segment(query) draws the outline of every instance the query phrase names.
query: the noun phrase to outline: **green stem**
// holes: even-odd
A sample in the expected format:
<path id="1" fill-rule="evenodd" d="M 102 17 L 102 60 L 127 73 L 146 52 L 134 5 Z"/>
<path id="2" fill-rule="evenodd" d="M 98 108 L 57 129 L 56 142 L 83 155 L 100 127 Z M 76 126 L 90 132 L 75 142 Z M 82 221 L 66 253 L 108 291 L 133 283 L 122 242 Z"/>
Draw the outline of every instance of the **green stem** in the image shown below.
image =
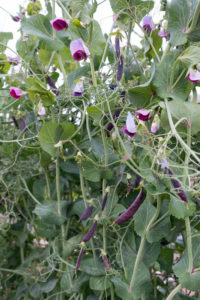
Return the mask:
<path id="1" fill-rule="evenodd" d="M 62 59 L 60 54 L 57 54 L 58 59 L 61 71 L 62 71 L 64 81 L 65 89 L 65 93 L 67 91 L 68 87 L 67 77 L 65 69 L 63 64 Z"/>
<path id="2" fill-rule="evenodd" d="M 24 261 L 24 249 L 21 245 L 20 248 L 20 252 L 21 262 L 23 265 Z"/>
<path id="3" fill-rule="evenodd" d="M 96 90 L 97 88 L 97 83 L 95 73 L 94 65 L 93 60 L 93 58 L 90 54 L 90 64 L 92 77 L 93 85 L 95 88 Z"/>
<path id="4" fill-rule="evenodd" d="M 191 229 L 189 216 L 185 218 L 186 234 L 187 245 L 188 255 L 188 272 L 191 272 L 193 268 L 193 257 L 192 248 L 192 244 Z M 184 186 L 185 184 L 188 176 L 188 172 L 190 153 L 188 152 L 186 153 L 185 162 L 184 174 L 183 181 Z M 187 144 L 189 148 L 191 145 L 191 128 L 190 126 L 187 130 Z"/>
<path id="5" fill-rule="evenodd" d="M 56 19 L 55 18 L 55 0 L 52 0 L 52 20 Z M 56 34 L 56 32 L 54 28 L 52 26 L 53 34 L 53 38 L 55 38 Z"/>
<path id="6" fill-rule="evenodd" d="M 190 34 L 195 28 L 197 24 L 200 12 L 200 2 L 198 2 L 193 18 L 192 23 L 190 27 L 186 33 L 186 34 Z"/>
<path id="7" fill-rule="evenodd" d="M 158 198 L 157 202 L 157 206 L 156 211 L 154 215 L 150 221 L 146 229 L 146 231 L 144 235 L 141 239 L 140 245 L 138 250 L 134 267 L 131 279 L 130 286 L 130 291 L 133 292 L 134 292 L 134 287 L 136 279 L 136 275 L 138 270 L 138 267 L 142 257 L 143 251 L 145 244 L 146 240 L 146 236 L 149 231 L 152 227 L 152 225 L 155 221 L 159 215 L 160 211 L 161 204 L 161 200 Z"/>
<path id="8" fill-rule="evenodd" d="M 56 184 L 57 200 L 57 210 L 58 216 L 61 216 L 61 204 L 60 187 L 60 177 L 59 160 L 59 155 L 56 160 Z M 64 227 L 65 226 L 61 225 L 61 232 L 62 246 L 62 250 L 63 252 L 64 244 L 64 240 L 65 236 Z"/>
<path id="9" fill-rule="evenodd" d="M 69 19 L 73 20 L 73 19 L 65 7 L 60 0 L 57 0 L 57 4 L 58 2 L 59 4 L 62 8 L 66 14 Z"/>
<path id="10" fill-rule="evenodd" d="M 47 194 L 49 199 L 51 199 L 51 193 L 50 188 L 49 177 L 47 172 L 48 171 L 44 169 L 44 172 L 47 186 Z"/>
<path id="11" fill-rule="evenodd" d="M 20 176 L 22 182 L 23 182 L 25 189 L 30 196 L 34 201 L 36 204 L 41 205 L 41 204 L 30 191 L 28 188 L 27 184 L 26 183 L 26 182 L 23 177 Z"/>
<path id="12" fill-rule="evenodd" d="M 114 289 L 113 285 L 112 283 L 110 288 L 111 296 L 111 300 L 115 300 Z"/>
<path id="13" fill-rule="evenodd" d="M 138 250 L 136 259 L 132 275 L 130 285 L 130 292 L 134 292 L 134 287 L 136 279 L 136 274 L 138 270 L 139 263 L 140 263 L 143 252 L 143 251 L 145 244 L 146 239 L 146 235 L 144 235 L 141 239 L 140 245 Z"/>
<path id="14" fill-rule="evenodd" d="M 125 60 L 125 64 L 126 66 L 128 62 L 128 58 L 129 54 L 128 56 L 129 52 L 130 42 L 132 30 L 132 21 L 133 23 L 132 18 L 131 16 L 130 18 L 128 31 L 127 44 L 126 53 Z"/>
<path id="15" fill-rule="evenodd" d="M 180 283 L 177 287 L 176 285 L 176 289 L 175 287 L 174 289 L 166 299 L 167 300 L 172 300 L 176 294 L 180 291 L 182 287 Z"/>
<path id="16" fill-rule="evenodd" d="M 179 61 L 178 58 L 174 63 L 173 67 L 172 68 L 170 79 L 170 90 L 172 90 L 173 83 L 174 79 L 175 73 L 176 68 Z"/>

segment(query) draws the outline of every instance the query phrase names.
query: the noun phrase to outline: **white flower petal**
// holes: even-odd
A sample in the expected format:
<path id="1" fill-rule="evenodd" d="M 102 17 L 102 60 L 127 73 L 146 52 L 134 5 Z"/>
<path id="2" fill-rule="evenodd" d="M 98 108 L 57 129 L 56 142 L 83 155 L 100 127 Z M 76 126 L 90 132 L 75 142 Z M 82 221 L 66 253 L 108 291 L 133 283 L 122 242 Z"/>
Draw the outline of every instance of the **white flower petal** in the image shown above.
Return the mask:
<path id="1" fill-rule="evenodd" d="M 126 127 L 128 131 L 128 132 L 133 133 L 135 133 L 137 131 L 134 119 L 131 113 L 128 111 L 128 113 L 126 121 Z"/>

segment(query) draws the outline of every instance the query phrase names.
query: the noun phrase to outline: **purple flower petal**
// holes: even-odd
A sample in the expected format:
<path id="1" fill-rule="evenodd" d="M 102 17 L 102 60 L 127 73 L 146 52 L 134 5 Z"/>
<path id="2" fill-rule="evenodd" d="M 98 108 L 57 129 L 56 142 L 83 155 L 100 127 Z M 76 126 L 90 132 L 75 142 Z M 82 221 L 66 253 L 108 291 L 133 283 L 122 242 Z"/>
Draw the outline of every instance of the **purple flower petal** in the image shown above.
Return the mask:
<path id="1" fill-rule="evenodd" d="M 135 133 L 137 130 L 134 119 L 131 113 L 128 111 L 128 113 L 126 121 L 126 130 L 130 133 Z"/>
<path id="2" fill-rule="evenodd" d="M 83 39 L 77 39 L 79 40 L 72 41 L 70 44 L 70 50 L 73 57 L 76 61 L 79 61 L 83 59 L 86 60 L 87 56 L 90 55 L 89 49 L 87 48 L 82 40 Z"/>
<path id="3" fill-rule="evenodd" d="M 159 129 L 156 124 L 156 123 L 153 122 L 151 126 L 151 133 L 157 133 L 158 129 Z"/>
<path id="4" fill-rule="evenodd" d="M 154 31 L 156 27 L 152 19 L 152 17 L 147 15 L 148 16 L 145 16 L 142 20 L 142 24 L 144 31 L 147 31 L 145 32 L 150 33 L 153 29 Z"/>
<path id="5" fill-rule="evenodd" d="M 78 81 L 80 82 L 77 82 L 74 88 L 73 93 L 74 96 L 82 96 L 82 95 L 84 91 L 83 81 Z"/>
<path id="6" fill-rule="evenodd" d="M 168 162 L 166 158 L 164 157 L 162 158 L 161 159 L 161 169 L 163 169 L 167 168 L 168 170 Z"/>
<path id="7" fill-rule="evenodd" d="M 196 72 L 192 72 L 188 74 L 187 78 L 192 82 L 200 82 L 200 72 L 198 71 L 194 71 Z"/>
<path id="8" fill-rule="evenodd" d="M 51 24 L 56 31 L 60 31 L 64 29 L 67 29 L 69 25 L 69 23 L 66 19 L 62 18 L 55 18 L 55 19 L 50 21 Z"/>
<path id="9" fill-rule="evenodd" d="M 162 38 L 166 38 L 166 40 L 169 36 L 169 32 L 162 30 L 161 30 L 158 32 L 158 36 Z"/>
<path id="10" fill-rule="evenodd" d="M 10 61 L 10 64 L 16 65 L 20 62 L 20 58 L 18 56 L 14 57 L 12 57 L 8 56 L 7 59 L 9 63 Z"/>
<path id="11" fill-rule="evenodd" d="M 10 90 L 10 94 L 13 98 L 18 99 L 23 95 L 23 93 L 19 88 L 15 87 L 12 87 L 11 85 Z"/>
<path id="12" fill-rule="evenodd" d="M 137 114 L 140 120 L 144 121 L 148 121 L 150 119 L 149 114 L 150 116 L 150 112 L 149 111 L 144 109 L 140 109 L 140 110 L 135 111 L 135 114 Z"/>
<path id="13" fill-rule="evenodd" d="M 120 131 L 120 132 L 125 134 L 132 138 L 134 137 L 135 133 L 132 133 L 128 131 L 126 126 L 123 126 L 121 130 Z"/>
<path id="14" fill-rule="evenodd" d="M 22 19 L 21 18 L 20 16 L 12 16 L 13 21 L 18 22 Z"/>

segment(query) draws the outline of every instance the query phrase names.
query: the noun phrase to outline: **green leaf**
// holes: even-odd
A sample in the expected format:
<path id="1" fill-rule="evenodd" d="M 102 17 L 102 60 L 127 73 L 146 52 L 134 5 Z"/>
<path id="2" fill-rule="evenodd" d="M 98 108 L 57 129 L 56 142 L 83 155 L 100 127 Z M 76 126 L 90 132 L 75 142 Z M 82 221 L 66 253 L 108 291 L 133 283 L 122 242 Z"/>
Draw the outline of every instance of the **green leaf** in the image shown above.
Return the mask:
<path id="1" fill-rule="evenodd" d="M 22 29 L 25 33 L 36 36 L 40 39 L 41 43 L 42 41 L 41 47 L 50 50 L 54 51 L 64 49 L 65 45 L 61 40 L 56 37 L 53 40 L 52 35 L 53 37 L 52 31 L 52 27 L 50 23 L 48 18 L 46 16 L 39 14 L 35 15 L 34 15 L 29 18 L 25 19 L 23 19 L 21 23 Z"/>
<path id="2" fill-rule="evenodd" d="M 80 243 L 82 239 L 83 235 L 84 234 L 79 234 L 77 235 L 76 235 L 72 237 L 66 241 L 64 241 L 63 253 L 63 257 L 68 257 L 73 251 Z"/>
<path id="3" fill-rule="evenodd" d="M 179 199 L 172 195 L 170 195 L 171 200 L 170 201 L 169 207 L 170 213 L 178 219 L 184 218 L 187 217 L 192 216 L 195 210 L 196 210 L 196 206 L 195 203 L 191 202 L 187 203 Z"/>
<path id="4" fill-rule="evenodd" d="M 119 298 L 120 296 L 120 299 L 132 300 L 133 297 L 132 296 L 128 290 L 128 284 L 122 281 L 121 278 L 116 277 L 112 277 L 114 278 L 111 278 L 112 283 L 114 284 L 115 290 L 116 293 Z"/>
<path id="5" fill-rule="evenodd" d="M 167 248 L 161 248 L 160 253 L 160 257 L 159 255 L 158 261 L 161 267 L 161 270 L 164 270 L 169 273 L 169 271 L 170 273 L 172 268 L 173 262 L 173 249 Z"/>
<path id="6" fill-rule="evenodd" d="M 177 100 L 173 100 L 168 103 L 170 111 L 172 115 L 174 123 L 175 123 L 182 118 L 185 118 L 191 122 L 191 128 L 192 134 L 195 134 L 200 131 L 200 124 L 199 120 L 200 110 L 200 105 L 196 103 L 192 102 L 185 102 Z M 163 128 L 167 131 L 170 127 L 166 112 L 164 109 L 161 115 L 161 124 Z M 186 131 L 186 127 L 182 122 L 177 128 L 182 132 Z"/>
<path id="7" fill-rule="evenodd" d="M 31 298 L 32 297 L 34 298 L 32 299 L 37 299 L 41 298 L 41 289 L 39 284 L 34 284 L 30 291 Z"/>
<path id="8" fill-rule="evenodd" d="M 143 236 L 146 232 L 147 227 L 150 221 L 155 214 L 156 208 L 146 199 L 145 201 L 140 207 L 136 213 L 134 217 L 135 221 L 135 230 L 138 235 Z"/>
<path id="9" fill-rule="evenodd" d="M 172 0 L 168 5 L 168 30 L 170 33 L 170 42 L 173 47 L 179 45 L 181 45 L 187 42 L 187 36 L 185 30 L 187 31 L 187 28 L 188 22 L 193 15 L 195 10 L 198 3 L 198 0 Z"/>
<path id="10" fill-rule="evenodd" d="M 52 156 L 55 156 L 57 151 L 57 149 L 53 146 L 58 142 L 58 138 L 56 141 L 56 131 L 59 125 L 56 123 L 50 122 L 46 122 L 42 127 L 39 134 L 39 138 L 40 144 L 43 150 L 47 152 Z"/>
<path id="11" fill-rule="evenodd" d="M 168 216 L 165 218 L 150 230 L 147 234 L 147 239 L 150 243 L 159 241 L 160 240 L 164 237 L 166 237 L 169 233 L 171 228 L 170 223 L 170 217 Z"/>
<path id="12" fill-rule="evenodd" d="M 100 121 L 102 117 L 102 114 L 101 105 L 95 105 L 97 106 L 93 106 L 87 107 L 87 111 L 89 115 L 89 116 L 93 118 L 95 122 L 95 124 L 99 124 Z"/>
<path id="13" fill-rule="evenodd" d="M 129 89 L 128 91 L 129 95 L 129 98 L 132 105 L 137 108 L 143 108 L 148 105 L 153 97 L 153 93 L 152 86 L 151 82 L 154 75 L 155 69 L 153 65 L 152 70 L 152 74 L 150 79 L 145 83 L 134 87 Z"/>
<path id="14" fill-rule="evenodd" d="M 44 103 L 45 106 L 49 106 L 53 104 L 55 102 L 54 97 L 54 96 L 51 92 L 47 90 L 46 85 L 38 79 L 31 77 L 30 77 L 26 79 L 26 84 L 30 99 L 37 104 L 39 103 L 39 99 L 41 98 Z"/>
<path id="15" fill-rule="evenodd" d="M 118 13 L 118 12 L 123 10 L 129 7 L 129 4 L 128 4 L 127 0 L 110 0 L 110 4 L 112 9 L 114 13 Z"/>
<path id="16" fill-rule="evenodd" d="M 105 46 L 105 37 L 104 37 L 100 26 L 98 22 L 94 20 L 90 23 L 91 28 L 92 28 L 91 32 L 90 43 L 90 50 L 93 55 L 101 55 L 103 53 Z"/>
<path id="17" fill-rule="evenodd" d="M 6 47 L 9 40 L 12 39 L 13 39 L 13 35 L 12 32 L 0 32 L 0 40 L 2 44 L 0 44 L 0 52 L 4 52 L 5 51 L 7 47 Z"/>
<path id="18" fill-rule="evenodd" d="M 81 262 L 81 270 L 87 274 L 95 276 L 99 276 L 105 274 L 105 269 L 104 265 L 102 261 L 98 260 L 95 262 L 93 257 L 84 257 Z"/>
<path id="19" fill-rule="evenodd" d="M 64 140 L 70 137 L 75 131 L 75 127 L 72 123 L 68 122 L 60 123 L 60 124 L 52 122 L 46 122 L 42 127 L 39 134 L 39 138 L 40 144 L 43 150 L 50 154 L 51 156 L 55 156 L 58 149 L 54 146 L 60 141 L 58 140 Z"/>
<path id="20" fill-rule="evenodd" d="M 52 279 L 43 284 L 41 288 L 42 292 L 47 293 L 51 292 L 55 287 L 58 280 L 59 279 Z"/>
<path id="21" fill-rule="evenodd" d="M 180 282 L 182 286 L 183 287 L 188 289 L 192 291 L 199 291 L 200 287 L 199 282 L 200 284 L 200 271 L 197 271 L 193 273 L 192 274 L 188 272 L 184 273 L 182 277 L 181 275 Z"/>
<path id="22" fill-rule="evenodd" d="M 178 58 L 178 60 L 188 68 L 192 68 L 195 65 L 199 63 L 200 51 L 200 47 L 195 46 L 191 46 L 181 53 L 181 54 Z"/>
<path id="23" fill-rule="evenodd" d="M 37 38 L 35 37 L 31 37 L 31 35 L 25 43 L 23 40 L 23 38 L 21 38 L 17 41 L 16 46 L 17 53 L 27 62 L 30 62 L 32 60 L 36 50 L 39 44 L 39 42 Z"/>
<path id="24" fill-rule="evenodd" d="M 90 69 L 90 68 L 89 64 L 87 65 L 79 68 L 70 73 L 69 74 L 67 78 L 69 87 L 73 88 L 74 81 L 82 77 L 83 76 L 89 77 L 88 76 Z"/>
<path id="25" fill-rule="evenodd" d="M 192 84 L 191 83 L 185 76 L 187 74 L 183 73 L 183 74 L 178 82 L 175 86 L 170 88 L 170 78 L 172 70 L 173 65 L 177 58 L 180 52 L 175 50 L 167 54 L 164 58 L 161 63 L 156 66 L 155 76 L 154 76 L 153 80 L 153 84 L 156 88 L 156 92 L 159 97 L 164 98 L 168 97 L 177 100 L 181 100 L 183 101 L 187 99 L 192 88 Z M 174 76 L 175 80 L 179 77 L 183 70 L 184 69 L 181 66 L 177 67 Z"/>
<path id="26" fill-rule="evenodd" d="M 39 217 L 45 222 L 49 224 L 51 224 L 60 225 L 64 223 L 66 219 L 65 217 L 60 215 L 60 217 L 57 213 L 56 203 L 52 203 L 53 202 L 49 203 L 45 203 L 40 205 L 37 205 L 33 211 L 33 213 L 34 213 Z M 66 205 L 66 201 L 65 203 L 61 203 L 64 205 Z"/>
<path id="27" fill-rule="evenodd" d="M 93 290 L 102 291 L 107 289 L 111 286 L 111 282 L 110 281 L 107 277 L 103 276 L 99 276 L 95 277 L 91 277 L 89 283 L 91 289 Z"/>
<path id="28" fill-rule="evenodd" d="M 151 38 L 153 45 L 157 53 L 158 53 L 162 45 L 162 38 L 158 36 L 159 29 L 157 29 L 153 31 L 150 38 Z M 157 57 L 156 56 L 154 52 L 148 42 L 147 44 L 147 48 L 145 47 L 146 49 L 145 50 L 146 54 L 151 56 L 153 58 Z"/>
<path id="29" fill-rule="evenodd" d="M 79 274 L 77 278 L 76 279 L 72 281 L 71 276 L 72 278 L 72 274 L 70 275 L 69 271 L 63 273 L 60 283 L 61 290 L 65 292 L 66 294 L 71 295 L 71 294 L 76 292 L 80 292 L 81 288 L 82 285 L 87 282 L 89 277 L 85 274 Z"/>
<path id="30" fill-rule="evenodd" d="M 83 161 L 82 164 L 82 172 L 84 177 L 88 180 L 94 182 L 99 182 L 101 178 L 102 170 L 95 166 L 95 165 L 88 161 Z"/>
<path id="31" fill-rule="evenodd" d="M 153 265 L 157 259 L 160 253 L 160 243 L 150 243 L 146 242 L 145 245 L 143 253 L 143 257 L 142 260 L 145 264 L 148 267 Z"/>
<path id="32" fill-rule="evenodd" d="M 10 64 L 11 63 L 7 62 L 7 56 L 4 54 L 0 54 L 0 74 L 7 74 L 10 68 Z"/>

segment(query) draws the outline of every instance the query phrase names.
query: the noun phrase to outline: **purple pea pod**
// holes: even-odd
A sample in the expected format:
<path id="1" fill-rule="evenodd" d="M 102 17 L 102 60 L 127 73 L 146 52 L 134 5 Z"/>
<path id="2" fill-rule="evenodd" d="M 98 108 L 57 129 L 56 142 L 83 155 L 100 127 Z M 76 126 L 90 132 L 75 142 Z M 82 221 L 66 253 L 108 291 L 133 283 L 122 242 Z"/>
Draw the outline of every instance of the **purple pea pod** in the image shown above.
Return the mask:
<path id="1" fill-rule="evenodd" d="M 58 91 L 56 86 L 54 82 L 51 77 L 47 76 L 46 79 L 47 82 L 50 87 L 52 87 L 52 91 L 55 95 L 59 95 L 59 91 Z"/>
<path id="2" fill-rule="evenodd" d="M 120 56 L 120 42 L 119 35 L 117 35 L 115 39 L 115 47 L 116 55 L 118 58 L 119 60 Z"/>
<path id="3" fill-rule="evenodd" d="M 118 64 L 117 75 L 117 81 L 120 81 L 122 77 L 123 71 L 123 57 L 122 54 L 119 58 Z"/>
<path id="4" fill-rule="evenodd" d="M 83 221 L 88 219 L 92 213 L 93 209 L 93 206 L 88 206 L 85 210 L 80 217 L 80 221 Z"/>
<path id="5" fill-rule="evenodd" d="M 176 192 L 180 199 L 184 202 L 188 203 L 187 195 L 186 194 L 182 188 L 182 187 L 181 183 L 177 180 L 172 178 L 171 179 L 172 184 L 176 190 Z M 169 172 L 170 176 L 174 176 L 174 174 L 169 168 L 168 170 L 168 174 Z"/>
<path id="6" fill-rule="evenodd" d="M 113 89 L 117 88 L 117 84 L 110 84 L 110 86 L 109 86 L 111 90 L 115 90 Z"/>
<path id="7" fill-rule="evenodd" d="M 79 269 L 82 257 L 84 252 L 84 248 L 81 248 L 77 259 L 75 269 L 75 273 L 77 273 Z"/>
<path id="8" fill-rule="evenodd" d="M 104 265 L 107 270 L 110 270 L 111 269 L 111 265 L 110 264 L 107 257 L 105 256 L 107 255 L 101 255 Z"/>
<path id="9" fill-rule="evenodd" d="M 95 221 L 92 226 L 91 228 L 84 237 L 83 236 L 82 242 L 86 242 L 90 240 L 93 236 L 97 226 L 97 221 Z"/>
<path id="10" fill-rule="evenodd" d="M 121 214 L 114 222 L 115 223 L 119 224 L 123 223 L 127 221 L 136 213 L 138 209 L 141 205 L 145 197 L 145 195 L 144 188 L 142 188 L 140 192 L 133 203 L 132 203 L 130 207 Z"/>
<path id="11" fill-rule="evenodd" d="M 16 116 L 12 116 L 12 119 L 14 124 L 17 129 L 19 129 L 19 126 L 16 118 L 14 117 Z"/>
<path id="12" fill-rule="evenodd" d="M 103 212 L 107 201 L 108 195 L 108 194 L 107 192 L 104 196 L 102 203 L 102 207 L 101 208 Z"/>
<path id="13" fill-rule="evenodd" d="M 23 136 L 26 132 L 26 125 L 24 120 L 21 116 L 20 119 L 20 126 Z"/>
<path id="14" fill-rule="evenodd" d="M 114 111 L 113 115 L 113 119 L 116 120 L 119 116 L 121 112 L 120 110 L 115 110 L 117 111 Z"/>
<path id="15" fill-rule="evenodd" d="M 142 178 L 140 177 L 142 176 L 136 175 L 135 183 L 134 184 L 134 188 L 137 188 L 139 185 Z"/>

